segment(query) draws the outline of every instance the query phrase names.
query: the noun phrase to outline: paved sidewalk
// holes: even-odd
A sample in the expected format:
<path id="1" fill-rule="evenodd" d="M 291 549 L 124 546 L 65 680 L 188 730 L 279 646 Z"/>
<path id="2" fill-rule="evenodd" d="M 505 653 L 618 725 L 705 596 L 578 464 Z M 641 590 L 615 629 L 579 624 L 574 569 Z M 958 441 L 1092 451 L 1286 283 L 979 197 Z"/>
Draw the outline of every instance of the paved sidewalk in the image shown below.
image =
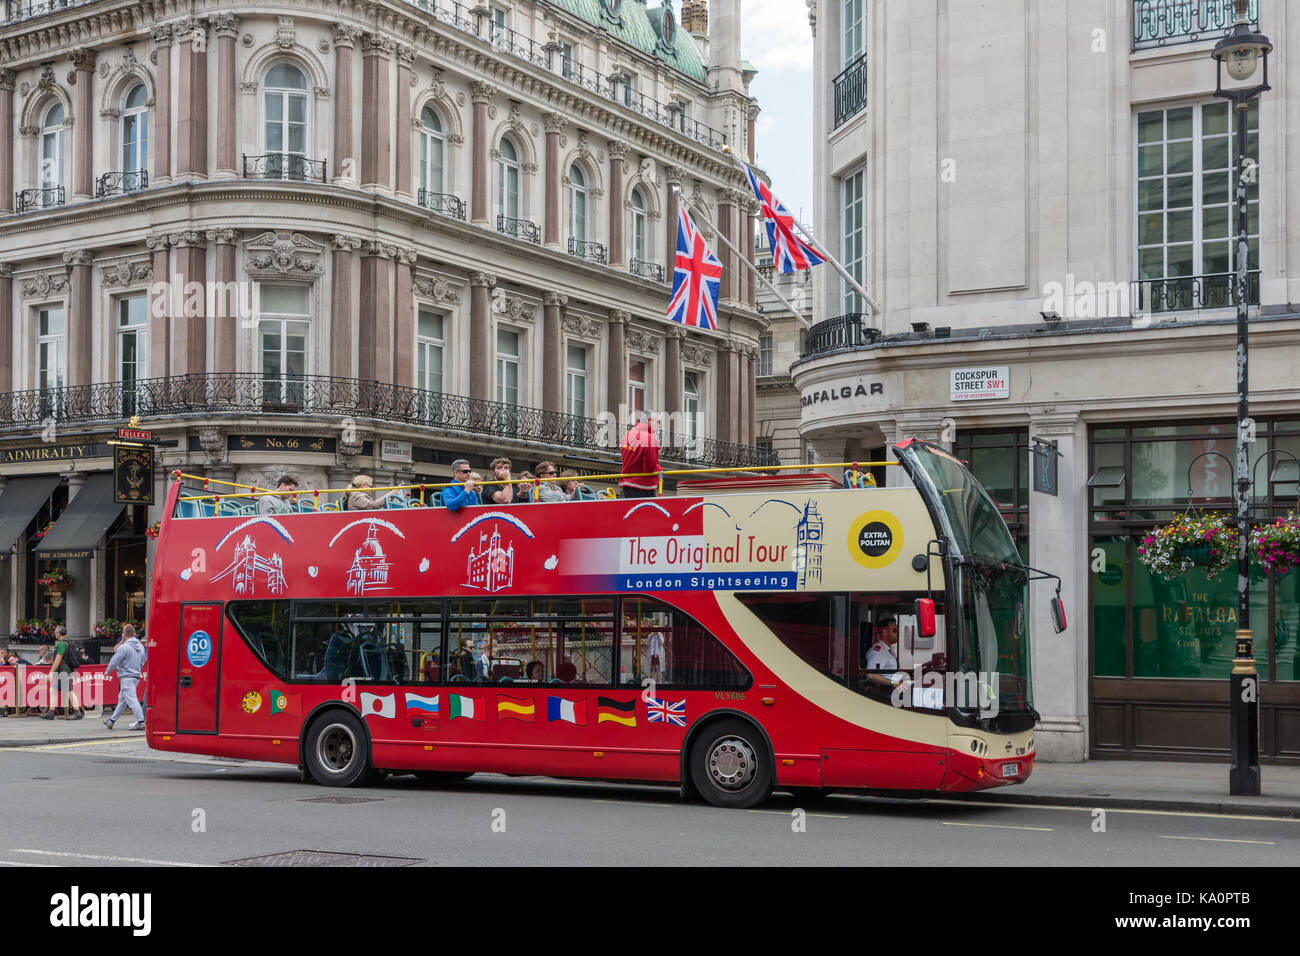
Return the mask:
<path id="1" fill-rule="evenodd" d="M 950 796 L 964 800 L 1008 803 L 1224 813 L 1300 819 L 1300 767 L 1261 766 L 1262 795 L 1258 797 L 1231 796 L 1228 791 L 1228 764 L 1094 760 L 1082 763 L 1037 763 L 1028 781 L 1014 787 Z M 128 710 L 111 731 L 103 727 L 99 711 L 89 711 L 83 720 L 24 718 L 0 718 L 0 748 L 76 743 L 121 738 L 143 738 L 143 732 L 126 730 L 133 718 Z"/>

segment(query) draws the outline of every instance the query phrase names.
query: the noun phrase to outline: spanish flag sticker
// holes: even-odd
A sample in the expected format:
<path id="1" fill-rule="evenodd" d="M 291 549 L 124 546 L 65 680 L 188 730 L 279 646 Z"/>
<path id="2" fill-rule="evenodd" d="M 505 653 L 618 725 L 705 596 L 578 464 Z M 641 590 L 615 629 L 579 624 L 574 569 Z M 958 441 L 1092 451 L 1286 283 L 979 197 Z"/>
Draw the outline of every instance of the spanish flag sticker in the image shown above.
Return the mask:
<path id="1" fill-rule="evenodd" d="M 534 721 L 535 707 L 532 698 L 514 698 L 509 696 L 501 695 L 497 699 L 498 709 L 498 719 L 513 719 L 530 722 Z"/>
<path id="2" fill-rule="evenodd" d="M 632 727 L 636 727 L 636 706 L 635 701 L 621 702 L 607 697 L 598 697 L 598 724 L 609 721 Z"/>

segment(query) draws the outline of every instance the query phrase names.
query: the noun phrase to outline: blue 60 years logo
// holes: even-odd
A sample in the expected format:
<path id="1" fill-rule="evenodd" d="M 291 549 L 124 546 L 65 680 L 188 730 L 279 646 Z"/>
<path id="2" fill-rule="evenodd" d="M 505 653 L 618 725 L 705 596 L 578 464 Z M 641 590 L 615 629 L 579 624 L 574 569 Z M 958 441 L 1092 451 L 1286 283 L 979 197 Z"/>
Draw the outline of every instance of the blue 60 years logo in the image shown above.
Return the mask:
<path id="1" fill-rule="evenodd" d="M 210 660 L 213 650 L 213 643 L 208 633 L 203 630 L 196 630 L 190 636 L 186 645 L 186 653 L 190 664 L 195 667 L 202 667 Z"/>

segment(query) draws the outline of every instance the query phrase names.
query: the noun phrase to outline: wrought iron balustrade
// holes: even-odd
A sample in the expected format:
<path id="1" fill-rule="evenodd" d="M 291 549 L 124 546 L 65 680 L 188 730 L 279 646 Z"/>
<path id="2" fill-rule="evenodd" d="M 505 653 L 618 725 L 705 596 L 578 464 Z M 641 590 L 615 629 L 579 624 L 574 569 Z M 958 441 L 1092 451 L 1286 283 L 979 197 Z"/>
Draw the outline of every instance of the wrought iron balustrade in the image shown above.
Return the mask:
<path id="1" fill-rule="evenodd" d="M 662 283 L 665 281 L 665 269 L 662 264 L 644 260 L 633 257 L 630 261 L 629 270 L 632 274 Z"/>
<path id="2" fill-rule="evenodd" d="M 541 233 L 538 225 L 528 220 L 512 218 L 499 214 L 497 218 L 497 232 L 539 245 L 541 241 Z"/>
<path id="3" fill-rule="evenodd" d="M 599 242 L 578 240 L 574 237 L 568 237 L 568 251 L 570 255 L 589 261 L 601 264 L 608 264 L 607 247 Z"/>
<path id="4" fill-rule="evenodd" d="M 834 125 L 836 129 L 865 107 L 867 99 L 867 88 L 868 76 L 866 55 L 857 58 L 834 79 Z"/>
<path id="5" fill-rule="evenodd" d="M 148 188 L 148 171 L 143 169 L 123 171 L 115 171 L 106 173 L 96 181 L 96 198 L 104 198 L 115 195 L 142 190 Z"/>
<path id="6" fill-rule="evenodd" d="M 455 195 L 430 191 L 424 188 L 419 188 L 417 197 L 418 204 L 423 208 L 464 221 L 466 217 L 466 205 L 464 201 Z"/>
<path id="7" fill-rule="evenodd" d="M 57 186 L 25 190 L 15 193 L 15 212 L 23 213 L 40 209 L 57 207 L 65 205 L 65 190 L 63 186 Z"/>
<path id="8" fill-rule="evenodd" d="M 869 316 L 859 313 L 853 313 L 840 316 L 815 324 L 806 333 L 803 357 L 849 348 L 872 344 L 880 337 L 880 331 L 867 324 Z"/>
<path id="9" fill-rule="evenodd" d="M 1138 50 L 1221 39 L 1230 32 L 1235 21 L 1233 0 L 1134 0 L 1132 7 L 1133 38 L 1132 50 Z M 1258 32 L 1260 28 L 1258 0 L 1251 0 L 1247 13 L 1253 30 Z"/>
<path id="10" fill-rule="evenodd" d="M 3 10 L 0 10 L 0 25 L 7 25 L 67 10 L 86 5 L 95 0 L 50 0 L 40 3 L 23 3 L 19 0 L 6 0 Z"/>
<path id="11" fill-rule="evenodd" d="M 0 430 L 36 430 L 53 422 L 60 426 L 101 424 L 106 427 L 120 424 L 124 416 L 138 415 L 155 427 L 184 417 L 203 418 L 225 415 L 249 415 L 268 422 L 270 416 L 328 416 L 369 419 L 431 428 L 435 430 L 609 453 L 615 466 L 622 432 L 616 422 L 372 381 L 316 375 L 265 375 L 257 373 L 227 373 L 178 376 L 0 393 Z M 776 456 L 756 447 L 701 438 L 693 447 L 661 448 L 661 458 L 720 467 L 777 464 Z"/>
<path id="12" fill-rule="evenodd" d="M 1154 280 L 1138 280 L 1132 283 L 1132 312 L 1136 315 L 1235 308 L 1237 299 L 1235 290 L 1237 278 L 1235 272 L 1185 277 L 1172 277 Z M 1260 270 L 1248 271 L 1247 302 L 1257 306 L 1260 302 Z"/>
<path id="13" fill-rule="evenodd" d="M 316 161 L 295 154 L 283 153 L 271 153 L 258 156 L 243 155 L 243 178 L 255 178 L 279 180 L 326 182 L 327 160 Z"/>

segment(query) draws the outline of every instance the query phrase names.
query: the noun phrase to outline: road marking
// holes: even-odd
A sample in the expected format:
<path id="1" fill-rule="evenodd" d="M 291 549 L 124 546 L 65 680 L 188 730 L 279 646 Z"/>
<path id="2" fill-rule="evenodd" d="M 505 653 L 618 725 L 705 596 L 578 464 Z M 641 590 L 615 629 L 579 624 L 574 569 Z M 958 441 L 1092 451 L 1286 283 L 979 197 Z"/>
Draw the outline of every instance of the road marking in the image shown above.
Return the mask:
<path id="1" fill-rule="evenodd" d="M 1275 845 L 1274 841 L 1239 840 L 1233 839 L 1184 836 L 1178 836 L 1158 835 L 1162 839 L 1191 840 L 1210 842 L 1216 842 L 1239 843 L 1259 845 Z"/>
<path id="2" fill-rule="evenodd" d="M 1107 813 L 1171 816 L 1233 820 L 1300 823 L 1300 819 L 1295 818 L 1186 811 L 1175 811 L 1140 809 L 1126 809 L 1105 807 Z M 1077 806 L 1011 803 L 990 801 L 970 801 L 935 799 L 926 799 L 923 803 L 970 807 L 989 806 L 1027 810 L 1045 810 L 1068 811 L 1092 813 L 1098 807 L 1088 806 Z"/>
<path id="3" fill-rule="evenodd" d="M 1023 830 L 1045 832 L 1053 832 L 1055 828 L 1049 828 L 1005 825 L 997 825 L 973 823 L 942 821 L 943 825 L 985 828 Z"/>
<path id="4" fill-rule="evenodd" d="M 776 814 L 788 817 L 790 817 L 793 811 L 751 809 L 746 812 L 753 813 Z M 849 819 L 849 815 L 837 815 L 805 812 L 805 816 L 830 819 Z"/>
<path id="5" fill-rule="evenodd" d="M 36 863 L 29 861 L 16 861 L 0 860 L 0 866 L 29 867 L 39 867 L 52 868 L 57 867 L 57 864 L 49 863 Z"/>
<path id="6" fill-rule="evenodd" d="M 592 802 L 608 804 L 612 804 L 667 808 L 671 808 L 674 804 L 650 803 L 646 803 L 639 801 L 605 799 L 593 799 Z"/>
<path id="7" fill-rule="evenodd" d="M 103 855 L 96 855 L 33 849 L 14 848 L 10 852 L 59 857 L 68 857 L 91 860 L 98 860 L 116 862 L 185 867 L 205 867 L 209 864 L 137 858 L 131 858 Z"/>
<path id="8" fill-rule="evenodd" d="M 100 740 L 53 744 L 45 744 L 5 748 L 6 750 L 32 752 L 69 749 L 80 747 L 89 747 L 130 742 L 133 738 L 123 737 Z"/>

